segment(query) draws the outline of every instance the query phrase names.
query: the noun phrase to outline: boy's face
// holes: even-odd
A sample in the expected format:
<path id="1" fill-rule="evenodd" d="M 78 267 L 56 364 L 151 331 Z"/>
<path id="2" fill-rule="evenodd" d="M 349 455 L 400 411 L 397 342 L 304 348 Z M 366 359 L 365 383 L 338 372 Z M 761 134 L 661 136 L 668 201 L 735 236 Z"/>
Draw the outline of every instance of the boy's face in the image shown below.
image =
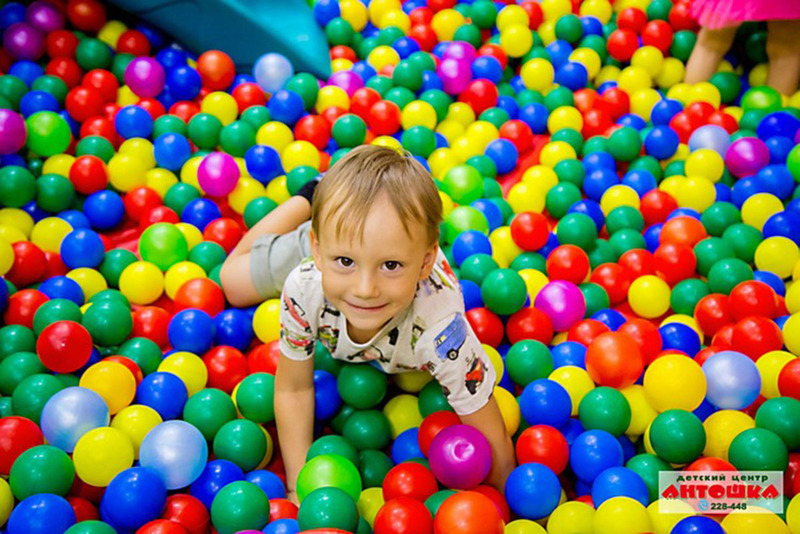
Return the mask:
<path id="1" fill-rule="evenodd" d="M 427 232 L 423 225 L 415 221 L 409 221 L 408 226 L 413 239 L 408 235 L 401 219 L 387 197 L 382 194 L 367 214 L 362 242 L 351 236 L 336 236 L 331 224 L 321 226 L 319 237 L 311 233 L 311 245 L 314 261 L 322 273 L 323 294 L 335 307 L 343 312 L 347 320 L 349 337 L 355 342 L 364 343 L 368 341 L 393 317 L 408 307 L 414 299 L 418 281 L 428 278 L 436 259 L 437 245 L 427 245 Z"/>

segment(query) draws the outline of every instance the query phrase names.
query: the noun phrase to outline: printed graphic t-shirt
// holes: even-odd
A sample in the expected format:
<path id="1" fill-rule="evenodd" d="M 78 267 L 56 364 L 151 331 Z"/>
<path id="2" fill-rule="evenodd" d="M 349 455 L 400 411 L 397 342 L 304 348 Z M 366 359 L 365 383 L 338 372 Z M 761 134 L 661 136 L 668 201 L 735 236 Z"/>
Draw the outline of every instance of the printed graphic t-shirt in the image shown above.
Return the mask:
<path id="1" fill-rule="evenodd" d="M 353 342 L 348 335 L 345 315 L 326 300 L 322 290 L 322 276 L 311 258 L 307 258 L 290 273 L 283 287 L 280 315 L 281 324 L 280 347 L 283 354 L 292 360 L 305 360 L 313 357 L 315 341 L 321 342 L 336 359 L 354 363 L 368 362 L 391 374 L 415 370 L 428 372 L 439 382 L 449 403 L 458 415 L 468 415 L 483 407 L 492 393 L 496 376 L 495 371 L 465 316 L 463 299 L 457 279 L 440 250 L 435 265 L 427 279 L 418 283 L 415 298 L 406 310 L 392 318 L 369 342 L 362 344 Z"/>

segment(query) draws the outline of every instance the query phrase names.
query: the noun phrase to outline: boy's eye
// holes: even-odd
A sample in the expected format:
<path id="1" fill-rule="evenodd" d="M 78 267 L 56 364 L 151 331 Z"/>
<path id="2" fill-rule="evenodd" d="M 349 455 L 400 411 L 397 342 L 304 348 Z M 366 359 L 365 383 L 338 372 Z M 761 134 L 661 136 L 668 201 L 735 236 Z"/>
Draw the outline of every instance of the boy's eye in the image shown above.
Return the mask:
<path id="1" fill-rule="evenodd" d="M 387 270 L 392 271 L 399 269 L 401 266 L 400 262 L 394 261 L 388 261 L 384 264 Z"/>
<path id="2" fill-rule="evenodd" d="M 352 266 L 354 262 L 351 258 L 345 257 L 337 257 L 335 261 L 341 265 L 343 267 L 348 267 Z"/>

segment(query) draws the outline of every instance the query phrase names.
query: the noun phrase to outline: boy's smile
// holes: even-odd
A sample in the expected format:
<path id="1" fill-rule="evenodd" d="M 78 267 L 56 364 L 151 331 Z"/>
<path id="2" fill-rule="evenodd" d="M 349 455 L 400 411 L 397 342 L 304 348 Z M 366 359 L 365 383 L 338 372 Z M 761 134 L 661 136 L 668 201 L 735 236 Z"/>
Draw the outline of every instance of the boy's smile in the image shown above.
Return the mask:
<path id="1" fill-rule="evenodd" d="M 334 231 L 336 220 L 323 219 L 319 237 L 311 233 L 311 248 L 315 263 L 322 273 L 323 292 L 327 300 L 346 315 L 349 338 L 356 343 L 366 343 L 392 318 L 410 306 L 417 290 L 417 282 L 428 277 L 436 259 L 437 245 L 427 245 L 427 232 L 422 223 L 412 220 L 406 221 L 406 227 L 389 199 L 384 194 L 379 196 L 367 214 L 362 239 L 347 235 L 337 236 Z"/>

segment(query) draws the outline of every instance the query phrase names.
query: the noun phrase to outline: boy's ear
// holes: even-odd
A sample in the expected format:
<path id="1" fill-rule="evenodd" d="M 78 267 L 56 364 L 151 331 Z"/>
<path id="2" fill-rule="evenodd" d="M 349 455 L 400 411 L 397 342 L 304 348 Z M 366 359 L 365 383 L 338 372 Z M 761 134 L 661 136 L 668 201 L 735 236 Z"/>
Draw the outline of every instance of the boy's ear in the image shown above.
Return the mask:
<path id="1" fill-rule="evenodd" d="M 309 229 L 309 236 L 311 252 L 313 260 L 317 268 L 320 269 L 321 263 L 321 258 L 320 245 L 319 240 L 315 233 L 313 229 Z"/>
<path id="2" fill-rule="evenodd" d="M 435 243 L 432 247 L 428 249 L 423 260 L 422 268 L 421 268 L 419 280 L 423 280 L 427 279 L 430 275 L 433 268 L 435 264 L 438 253 L 438 243 Z"/>

